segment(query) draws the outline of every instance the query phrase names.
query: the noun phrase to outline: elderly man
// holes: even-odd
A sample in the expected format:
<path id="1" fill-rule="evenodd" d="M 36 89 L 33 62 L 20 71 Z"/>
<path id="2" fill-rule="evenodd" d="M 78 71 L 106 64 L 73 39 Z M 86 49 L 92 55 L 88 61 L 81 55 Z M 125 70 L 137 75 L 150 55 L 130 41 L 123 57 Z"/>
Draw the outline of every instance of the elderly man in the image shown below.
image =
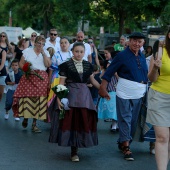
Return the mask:
<path id="1" fill-rule="evenodd" d="M 123 152 L 125 160 L 134 160 L 132 153 L 130 150 L 129 144 L 131 141 L 136 129 L 138 116 L 140 110 L 142 99 L 146 91 L 147 77 L 148 72 L 145 58 L 143 54 L 141 53 L 140 49 L 144 42 L 144 35 L 138 32 L 135 32 L 129 36 L 129 45 L 126 49 L 121 52 L 119 52 L 110 65 L 103 76 L 101 86 L 99 90 L 99 94 L 109 100 L 110 96 L 106 90 L 107 84 L 111 81 L 111 77 L 117 72 L 119 78 L 116 91 L 116 105 L 118 120 L 119 131 L 118 148 Z"/>
<path id="2" fill-rule="evenodd" d="M 83 59 L 90 62 L 91 63 L 92 63 L 91 50 L 91 48 L 89 44 L 85 42 L 84 41 L 84 33 L 81 31 L 80 30 L 77 34 L 75 43 L 76 42 L 82 42 L 85 46 L 85 53 Z M 71 50 L 73 46 L 74 43 L 72 43 L 69 48 Z"/>
<path id="3" fill-rule="evenodd" d="M 126 38 L 123 34 L 120 38 L 120 43 L 119 44 L 115 44 L 114 47 L 115 52 L 116 51 L 120 51 L 124 50 L 125 46 Z"/>
<path id="4" fill-rule="evenodd" d="M 55 52 L 59 51 L 60 49 L 60 45 L 58 41 L 57 42 L 58 33 L 57 35 L 57 30 L 53 28 L 54 29 L 50 29 L 50 34 L 49 32 L 50 37 L 46 39 L 46 43 L 45 44 L 44 49 L 48 49 L 46 48 L 50 47 L 54 48 Z"/>

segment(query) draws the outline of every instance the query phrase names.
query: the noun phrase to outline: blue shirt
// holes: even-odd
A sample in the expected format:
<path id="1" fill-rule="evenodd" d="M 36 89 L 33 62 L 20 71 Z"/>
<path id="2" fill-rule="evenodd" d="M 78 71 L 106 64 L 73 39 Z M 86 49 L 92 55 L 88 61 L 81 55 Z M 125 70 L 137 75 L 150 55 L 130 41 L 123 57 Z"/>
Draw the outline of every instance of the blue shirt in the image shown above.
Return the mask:
<path id="1" fill-rule="evenodd" d="M 19 69 L 17 74 L 14 74 L 15 78 L 15 84 L 18 84 L 22 76 L 21 70 L 20 72 Z M 10 74 L 8 74 L 5 80 L 6 85 L 8 83 L 6 82 L 11 82 L 9 75 Z"/>
<path id="2" fill-rule="evenodd" d="M 117 72 L 118 76 L 125 79 L 132 81 L 142 83 L 140 82 L 147 83 L 148 79 L 147 77 L 148 71 L 148 70 L 145 57 L 141 51 L 138 52 L 138 56 L 134 56 L 136 55 L 127 47 L 126 49 L 121 52 L 119 52 L 113 60 L 109 67 L 107 68 L 105 73 L 102 78 L 109 82 L 111 81 L 111 77 Z"/>

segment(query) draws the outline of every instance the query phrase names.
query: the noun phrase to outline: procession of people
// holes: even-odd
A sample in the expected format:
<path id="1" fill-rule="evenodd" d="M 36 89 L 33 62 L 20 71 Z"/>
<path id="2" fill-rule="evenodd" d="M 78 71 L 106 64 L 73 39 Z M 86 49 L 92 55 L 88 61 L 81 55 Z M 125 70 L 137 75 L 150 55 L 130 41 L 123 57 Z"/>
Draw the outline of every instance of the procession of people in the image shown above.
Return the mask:
<path id="1" fill-rule="evenodd" d="M 19 122 L 22 117 L 22 127 L 29 129 L 28 122 L 32 118 L 31 132 L 36 133 L 41 133 L 41 129 L 37 126 L 37 121 L 43 121 L 52 125 L 49 134 L 49 142 L 54 143 L 58 143 L 58 146 L 71 147 L 71 161 L 76 162 L 80 161 L 78 154 L 79 148 L 85 148 L 95 146 L 99 143 L 98 139 L 97 126 L 98 119 L 108 119 L 112 122 L 110 130 L 114 133 L 118 133 L 119 137 L 117 140 L 118 149 L 122 152 L 125 160 L 130 161 L 136 160 L 131 150 L 136 133 L 138 133 L 137 128 L 142 115 L 141 111 L 143 106 L 144 98 L 147 98 L 144 124 L 150 125 L 148 131 L 152 130 L 155 136 L 151 141 L 152 149 L 150 153 L 155 154 L 158 170 L 166 170 L 169 159 L 170 136 L 169 132 L 170 128 L 169 104 L 170 98 L 170 66 L 170 29 L 166 35 L 165 41 L 160 40 L 156 41 L 154 47 L 148 46 L 144 55 L 143 48 L 146 36 L 139 32 L 134 32 L 127 37 L 123 35 L 120 38 L 120 43 L 113 46 L 108 46 L 104 48 L 105 57 L 103 61 L 99 61 L 98 52 L 92 37 L 89 36 L 86 43 L 84 31 L 77 31 L 76 39 L 72 44 L 66 36 L 59 37 L 56 29 L 52 28 L 49 32 L 49 36 L 46 40 L 43 36 L 39 36 L 34 32 L 32 33 L 29 41 L 21 38 L 16 46 L 13 46 L 9 43 L 8 36 L 5 32 L 0 33 L 0 99 L 1 101 L 5 89 L 7 90 L 4 115 L 6 122 L 9 117 L 9 110 L 12 108 L 14 119 Z M 8 52 L 14 56 L 10 61 L 7 67 L 5 64 Z M 143 124 L 141 136 L 143 142 L 146 137 L 145 126 Z M 91 87 L 96 88 L 95 101 L 90 90 Z M 148 59 L 149 61 L 149 70 L 148 67 Z"/>

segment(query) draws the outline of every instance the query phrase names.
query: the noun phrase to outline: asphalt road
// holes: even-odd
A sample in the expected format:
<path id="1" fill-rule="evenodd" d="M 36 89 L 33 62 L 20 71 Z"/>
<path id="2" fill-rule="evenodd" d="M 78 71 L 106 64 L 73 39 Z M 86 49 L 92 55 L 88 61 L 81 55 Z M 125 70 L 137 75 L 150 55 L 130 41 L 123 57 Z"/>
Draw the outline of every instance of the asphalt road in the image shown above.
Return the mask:
<path id="1" fill-rule="evenodd" d="M 7 120 L 4 119 L 4 102 L 5 94 L 0 104 L 0 170 L 156 170 L 156 166 L 155 159 L 154 155 L 150 155 L 149 150 L 149 143 L 147 142 L 141 143 L 137 142 L 133 142 L 131 146 L 135 160 L 130 162 L 123 159 L 122 153 L 118 150 L 117 146 L 116 141 L 118 137 L 118 133 L 113 133 L 109 131 L 110 123 L 99 119 L 98 128 L 99 145 L 95 147 L 83 149 L 79 149 L 80 162 L 70 162 L 70 148 L 57 146 L 57 144 L 52 144 L 48 142 L 49 132 L 50 128 L 50 124 L 38 121 L 38 126 L 43 132 L 39 134 L 35 134 L 31 132 L 31 119 L 27 128 L 23 129 L 21 125 L 22 119 L 18 122 L 15 121 L 12 115 L 12 110 L 10 113 L 10 118 Z"/>

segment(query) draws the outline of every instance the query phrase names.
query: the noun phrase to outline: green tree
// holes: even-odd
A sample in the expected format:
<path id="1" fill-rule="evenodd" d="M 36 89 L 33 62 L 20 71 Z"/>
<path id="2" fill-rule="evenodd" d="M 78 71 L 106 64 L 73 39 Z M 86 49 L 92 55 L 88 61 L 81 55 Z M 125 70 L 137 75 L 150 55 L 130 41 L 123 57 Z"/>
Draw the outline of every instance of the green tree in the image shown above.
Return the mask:
<path id="1" fill-rule="evenodd" d="M 57 28 L 61 34 L 74 34 L 77 30 L 78 21 L 83 20 L 84 22 L 89 19 L 90 23 L 90 28 L 89 33 L 95 34 L 99 33 L 99 27 L 104 26 L 109 32 L 118 31 L 120 35 L 125 33 L 125 29 L 129 31 L 134 29 L 136 30 L 141 28 L 141 22 L 146 21 L 144 22 L 155 21 L 160 15 L 163 23 L 169 24 L 169 16 L 170 2 L 166 0 L 135 0 L 137 1 L 129 0 L 78 0 L 80 1 L 74 0 L 23 0 L 0 0 L 0 13 L 1 17 L 0 24 L 3 25 L 8 25 L 9 17 L 9 10 L 12 9 L 13 26 L 19 26 L 25 28 L 29 26 L 37 30 L 42 31 L 45 33 L 52 27 Z"/>
<path id="2" fill-rule="evenodd" d="M 169 0 L 166 6 L 164 6 L 164 7 L 160 17 L 161 21 L 160 19 L 160 24 L 165 25 L 166 25 L 170 26 L 170 2 Z"/>
<path id="3" fill-rule="evenodd" d="M 119 35 L 123 34 L 124 28 L 130 25 L 134 25 L 134 26 L 139 28 L 142 21 L 148 21 L 161 15 L 162 10 L 162 6 L 166 6 L 167 2 L 166 0 L 149 0 L 151 1 L 145 0 L 138 0 L 134 1 L 130 0 L 99 0 L 92 3 L 92 12 L 96 21 L 99 22 L 96 24 L 100 24 L 104 23 L 106 25 L 118 25 L 118 27 Z"/>

